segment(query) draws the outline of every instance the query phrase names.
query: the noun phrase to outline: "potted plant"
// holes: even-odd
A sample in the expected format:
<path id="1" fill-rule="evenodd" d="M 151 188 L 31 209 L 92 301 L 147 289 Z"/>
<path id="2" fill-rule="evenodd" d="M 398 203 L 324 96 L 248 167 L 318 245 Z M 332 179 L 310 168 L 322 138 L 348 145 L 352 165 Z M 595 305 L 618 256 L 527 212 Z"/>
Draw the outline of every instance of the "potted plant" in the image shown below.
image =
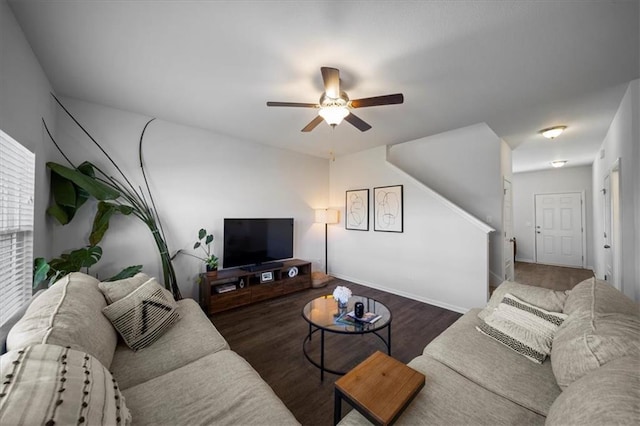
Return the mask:
<path id="1" fill-rule="evenodd" d="M 205 253 L 205 257 L 201 257 L 196 255 L 191 255 L 203 261 L 206 266 L 206 270 L 209 275 L 216 275 L 219 261 L 218 257 L 211 253 L 211 245 L 213 242 L 214 238 L 212 234 L 207 234 L 207 230 L 203 228 L 199 230 L 198 237 L 198 241 L 194 244 L 193 249 L 196 250 L 199 248 Z"/>

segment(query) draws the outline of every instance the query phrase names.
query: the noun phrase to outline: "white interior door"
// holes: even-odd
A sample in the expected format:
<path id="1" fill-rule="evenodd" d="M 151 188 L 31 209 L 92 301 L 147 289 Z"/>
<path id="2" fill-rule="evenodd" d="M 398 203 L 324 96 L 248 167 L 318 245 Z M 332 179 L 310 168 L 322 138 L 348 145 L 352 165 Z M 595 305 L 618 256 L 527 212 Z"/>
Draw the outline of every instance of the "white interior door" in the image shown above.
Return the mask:
<path id="1" fill-rule="evenodd" d="M 611 248 L 612 244 L 611 207 L 611 178 L 608 174 L 604 179 L 604 187 L 603 191 L 604 197 L 604 234 L 603 236 L 604 246 L 605 280 L 613 282 L 614 275 L 613 264 L 613 252 Z"/>
<path id="2" fill-rule="evenodd" d="M 536 262 L 545 264 L 575 267 L 583 267 L 583 240 L 582 235 L 583 231 L 582 216 L 582 193 L 564 193 L 560 194 L 535 194 L 536 248 Z"/>
<path id="3" fill-rule="evenodd" d="M 621 263 L 620 249 L 622 236 L 620 226 L 620 164 L 619 159 L 614 164 L 609 174 L 604 179 L 604 243 L 605 279 L 617 289 L 622 290 L 620 275 Z"/>
<path id="4" fill-rule="evenodd" d="M 504 194 L 503 199 L 503 231 L 504 246 L 503 250 L 504 264 L 504 280 L 514 281 L 514 268 L 513 225 L 512 214 L 513 210 L 512 205 L 512 195 L 511 182 L 505 179 L 503 181 Z"/>

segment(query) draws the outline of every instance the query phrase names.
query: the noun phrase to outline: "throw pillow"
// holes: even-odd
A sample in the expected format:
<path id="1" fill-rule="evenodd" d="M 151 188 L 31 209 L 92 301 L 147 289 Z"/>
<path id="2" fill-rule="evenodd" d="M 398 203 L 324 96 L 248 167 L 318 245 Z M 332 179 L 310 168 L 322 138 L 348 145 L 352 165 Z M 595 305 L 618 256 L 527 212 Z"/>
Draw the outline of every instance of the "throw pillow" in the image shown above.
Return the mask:
<path id="1" fill-rule="evenodd" d="M 149 276 L 143 273 L 137 273 L 135 276 L 119 280 L 100 282 L 99 287 L 108 303 L 109 304 L 113 303 L 123 298 L 151 279 Z"/>
<path id="2" fill-rule="evenodd" d="M 135 351 L 150 345 L 165 333 L 179 318 L 176 302 L 171 296 L 167 296 L 166 291 L 159 285 L 155 279 L 151 279 L 125 297 L 105 307 L 102 311 L 109 319 L 129 347 Z"/>
<path id="3" fill-rule="evenodd" d="M 72 347 L 77 350 L 87 352 L 98 359 L 106 368 L 110 367 L 118 340 L 118 336 L 109 320 L 99 313 L 107 305 L 104 297 L 98 287 L 98 280 L 84 273 L 74 272 L 63 277 L 45 291 L 30 304 L 25 314 L 9 332 L 6 344 L 9 351 L 22 348 L 32 344 L 49 344 Z"/>
<path id="4" fill-rule="evenodd" d="M 528 303 L 547 311 L 558 312 L 563 312 L 563 308 L 566 300 L 568 292 L 562 291 L 556 291 L 540 287 L 531 286 L 510 281 L 505 281 L 499 285 L 493 293 L 487 305 L 478 315 L 479 319 L 484 319 L 495 310 L 502 301 L 506 293 L 508 293 Z"/>
<path id="5" fill-rule="evenodd" d="M 4 382 L 0 391 L 0 425 L 55 425 L 122 425 L 131 423 L 131 417 L 117 383 L 108 370 L 95 358 L 87 353 L 55 345 L 37 344 L 9 352 L 0 358 L 0 371 Z"/>
<path id="6" fill-rule="evenodd" d="M 512 295 L 507 293 L 494 311 L 484 319 L 483 323 L 476 327 L 478 331 L 494 339 L 531 360 L 541 364 L 551 352 L 551 346 L 555 333 L 567 316 L 561 313 L 550 312 L 525 302 Z"/>

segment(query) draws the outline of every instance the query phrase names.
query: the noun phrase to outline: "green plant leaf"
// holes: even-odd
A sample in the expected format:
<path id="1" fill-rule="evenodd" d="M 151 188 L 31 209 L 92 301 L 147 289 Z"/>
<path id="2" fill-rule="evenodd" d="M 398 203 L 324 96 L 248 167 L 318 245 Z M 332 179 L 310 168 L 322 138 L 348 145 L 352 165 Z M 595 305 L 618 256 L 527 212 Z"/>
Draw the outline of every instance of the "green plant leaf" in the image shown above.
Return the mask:
<path id="1" fill-rule="evenodd" d="M 205 241 L 205 245 L 206 243 L 207 245 L 211 243 L 212 242 L 214 238 L 212 234 L 208 235 L 207 236 Z"/>
<path id="2" fill-rule="evenodd" d="M 65 210 L 59 205 L 54 203 L 54 204 L 47 208 L 46 213 L 55 218 L 61 225 L 65 225 L 69 223 L 70 219 L 71 219 Z"/>
<path id="3" fill-rule="evenodd" d="M 203 228 L 204 229 L 200 229 L 198 235 L 198 239 L 201 240 L 206 236 L 206 230 Z"/>
<path id="4" fill-rule="evenodd" d="M 49 273 L 50 275 L 54 272 L 64 276 L 72 272 L 76 272 L 81 270 L 81 268 L 89 268 L 99 261 L 102 255 L 102 249 L 98 246 L 86 246 L 86 247 L 66 253 L 61 254 L 59 258 L 50 259 L 49 263 L 51 270 Z"/>
<path id="5" fill-rule="evenodd" d="M 40 286 L 41 283 L 45 281 L 50 270 L 50 266 L 44 258 L 41 257 L 34 259 L 33 286 L 34 289 Z"/>
<path id="6" fill-rule="evenodd" d="M 120 213 L 126 215 L 133 213 L 133 208 L 130 206 L 122 205 L 100 201 L 98 204 L 98 209 L 94 218 L 92 230 L 89 239 L 90 245 L 97 245 L 102 239 L 106 231 L 108 230 L 111 217 L 116 213 Z"/>
<path id="7" fill-rule="evenodd" d="M 70 207 L 75 208 L 77 203 L 76 196 L 76 187 L 73 182 L 61 176 L 57 173 L 52 171 L 51 176 L 51 190 L 56 204 L 60 206 Z"/>
<path id="8" fill-rule="evenodd" d="M 98 200 L 112 200 L 116 199 L 120 196 L 120 192 L 108 186 L 92 177 L 85 174 L 79 170 L 69 168 L 53 162 L 47 162 L 47 167 L 62 177 L 67 179 L 79 187 L 84 189 L 92 196 Z"/>
<path id="9" fill-rule="evenodd" d="M 142 265 L 134 265 L 126 268 L 119 272 L 119 273 L 108 279 L 104 281 L 106 281 L 110 282 L 119 280 L 132 277 L 138 273 L 142 270 Z"/>
<path id="10" fill-rule="evenodd" d="M 200 247 L 201 245 L 201 244 L 199 241 L 195 243 L 193 249 L 196 249 Z"/>

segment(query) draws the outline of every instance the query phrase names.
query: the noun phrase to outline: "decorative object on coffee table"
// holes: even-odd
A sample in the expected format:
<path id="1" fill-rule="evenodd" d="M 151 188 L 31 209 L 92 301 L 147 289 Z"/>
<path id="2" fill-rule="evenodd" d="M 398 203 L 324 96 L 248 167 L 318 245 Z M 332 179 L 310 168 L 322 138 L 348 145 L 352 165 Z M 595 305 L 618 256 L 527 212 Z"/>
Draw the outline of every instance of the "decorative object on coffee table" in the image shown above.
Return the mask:
<path id="1" fill-rule="evenodd" d="M 333 292 L 333 298 L 337 301 L 339 309 L 346 309 L 349 299 L 353 295 L 350 289 L 344 286 L 337 286 Z"/>
<path id="2" fill-rule="evenodd" d="M 341 401 L 344 399 L 369 420 L 375 424 L 388 425 L 396 421 L 402 412 L 425 385 L 425 376 L 397 360 L 378 351 L 335 382 L 334 399 L 334 424 L 339 423 L 341 416 Z"/>
<path id="3" fill-rule="evenodd" d="M 392 316 L 390 310 L 382 303 L 374 299 L 362 296 L 352 295 L 346 309 L 340 311 L 332 295 L 325 295 L 312 300 L 303 307 L 302 316 L 309 324 L 309 331 L 303 343 L 303 352 L 308 361 L 320 369 L 322 381 L 326 372 L 339 375 L 346 373 L 337 369 L 328 367 L 325 362 L 325 332 L 347 335 L 362 335 L 372 333 L 380 339 L 387 349 L 387 353 L 391 356 L 391 326 Z M 368 323 L 355 320 L 351 324 L 339 321 L 342 313 L 347 318 L 347 312 L 353 309 L 356 302 L 362 302 L 366 311 L 381 316 L 378 320 L 372 323 Z M 320 331 L 320 359 L 310 356 L 312 335 Z M 387 329 L 386 338 L 381 331 Z"/>

